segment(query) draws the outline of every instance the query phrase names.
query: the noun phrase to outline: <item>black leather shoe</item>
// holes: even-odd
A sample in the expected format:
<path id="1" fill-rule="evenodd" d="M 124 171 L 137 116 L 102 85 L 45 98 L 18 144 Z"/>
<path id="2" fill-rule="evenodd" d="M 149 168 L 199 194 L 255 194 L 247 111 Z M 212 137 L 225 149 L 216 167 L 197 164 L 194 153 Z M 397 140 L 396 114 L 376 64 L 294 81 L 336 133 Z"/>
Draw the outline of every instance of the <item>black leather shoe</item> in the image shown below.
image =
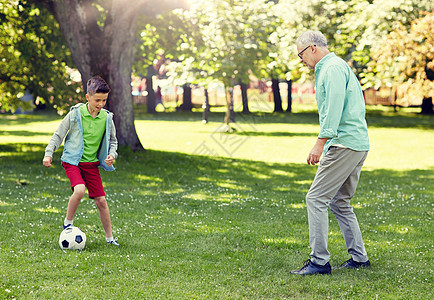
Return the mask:
<path id="1" fill-rule="evenodd" d="M 292 271 L 289 273 L 293 274 L 302 275 L 325 274 L 330 274 L 331 272 L 331 267 L 328 261 L 325 265 L 320 265 L 313 263 L 310 259 L 304 262 L 304 266 L 299 270 Z"/>
<path id="2" fill-rule="evenodd" d="M 370 267 L 370 261 L 368 260 L 365 262 L 358 262 L 354 261 L 352 258 L 346 261 L 342 264 L 340 266 L 336 267 L 336 269 L 340 269 L 349 268 L 349 269 L 365 267 Z"/>

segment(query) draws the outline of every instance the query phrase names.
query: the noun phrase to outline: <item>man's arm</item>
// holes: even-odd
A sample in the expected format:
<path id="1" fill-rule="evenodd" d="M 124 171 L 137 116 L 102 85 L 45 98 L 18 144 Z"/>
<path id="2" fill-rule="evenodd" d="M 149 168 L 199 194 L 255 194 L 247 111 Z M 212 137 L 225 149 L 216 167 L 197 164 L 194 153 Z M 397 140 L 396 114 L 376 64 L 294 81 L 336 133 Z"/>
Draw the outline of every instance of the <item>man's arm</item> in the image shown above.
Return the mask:
<path id="1" fill-rule="evenodd" d="M 316 143 L 313 148 L 310 152 L 307 159 L 307 163 L 310 165 L 314 165 L 319 162 L 324 148 L 325 143 L 327 142 L 328 138 L 318 138 Z"/>
<path id="2" fill-rule="evenodd" d="M 324 138 L 333 138 L 337 136 L 337 132 L 341 119 L 345 101 L 347 81 L 345 70 L 340 66 L 336 65 L 332 65 L 325 70 L 326 76 L 324 87 L 325 99 L 320 115 L 320 131 L 317 137 Z"/>

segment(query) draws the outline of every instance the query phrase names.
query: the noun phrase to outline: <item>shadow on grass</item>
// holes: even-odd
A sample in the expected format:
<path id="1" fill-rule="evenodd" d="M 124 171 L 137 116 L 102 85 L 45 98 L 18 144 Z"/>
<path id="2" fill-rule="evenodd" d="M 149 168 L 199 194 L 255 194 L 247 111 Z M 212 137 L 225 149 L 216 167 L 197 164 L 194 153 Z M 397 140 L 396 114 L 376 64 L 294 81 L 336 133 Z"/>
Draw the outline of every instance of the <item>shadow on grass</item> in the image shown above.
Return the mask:
<path id="1" fill-rule="evenodd" d="M 147 249 L 170 257 L 199 256 L 207 260 L 211 250 L 222 257 L 248 254 L 256 259 L 263 257 L 256 249 L 272 249 L 269 260 L 272 264 L 274 252 L 292 250 L 296 261 L 307 255 L 308 236 L 307 215 L 304 200 L 317 168 L 302 164 L 284 164 L 226 158 L 189 155 L 181 153 L 157 151 L 134 152 L 121 147 L 114 172 L 101 172 L 110 207 L 116 217 L 114 222 L 122 231 L 125 237 L 130 234 L 136 238 L 124 242 L 129 250 L 143 247 L 143 240 L 150 238 L 152 242 Z M 432 217 L 433 170 L 418 170 L 400 171 L 382 170 L 362 171 L 361 180 L 353 203 L 368 245 L 379 248 L 375 253 L 382 255 L 392 249 L 396 256 L 403 246 L 407 250 L 420 245 L 430 233 L 430 221 Z M 50 229 L 58 230 L 58 220 L 62 218 L 66 203 L 70 193 L 69 185 L 60 163 L 61 149 L 55 153 L 54 167 L 49 169 L 42 166 L 42 160 L 45 144 L 10 144 L 0 146 L 0 204 L 3 214 L 17 215 L 26 210 L 27 223 L 42 222 Z M 80 207 L 81 218 L 93 218 L 92 222 L 81 220 L 88 224 L 99 224 L 93 203 L 86 199 Z M 345 247 L 340 234 L 331 234 L 331 247 Z M 276 263 L 285 263 L 286 253 L 278 257 Z M 330 225 L 333 232 L 340 232 L 334 220 Z M 99 246 L 89 244 L 90 251 L 97 251 Z M 90 234 L 96 230 L 96 225 L 89 225 Z M 392 248 L 397 242 L 401 245 L 399 249 Z M 14 226 L 21 226 L 19 221 Z"/>
<path id="2" fill-rule="evenodd" d="M 29 163 L 42 162 L 44 152 L 46 145 L 29 143 L 16 143 L 14 144 L 0 144 L 0 149 L 1 165 L 13 167 L 14 166 L 21 166 L 24 164 Z"/>
<path id="3" fill-rule="evenodd" d="M 287 137 L 306 136 L 317 137 L 318 135 L 317 133 L 313 133 L 297 132 L 298 133 L 290 132 L 271 132 L 251 131 L 244 131 L 240 132 L 236 131 L 232 133 L 232 134 L 244 136 L 259 136 L 278 137 Z"/>
<path id="4" fill-rule="evenodd" d="M 413 113 L 388 112 L 374 111 L 368 111 L 366 116 L 368 125 L 370 127 L 398 128 L 409 128 L 430 129 L 434 129 L 434 115 L 425 115 Z"/>
<path id="5" fill-rule="evenodd" d="M 242 124 L 264 124 L 271 123 L 306 124 L 314 124 L 318 122 L 318 117 L 316 112 L 302 112 L 294 114 L 286 113 L 279 113 L 257 112 L 247 114 L 239 112 L 235 112 L 235 122 Z M 195 121 L 202 122 L 202 112 L 199 111 L 195 112 L 184 112 L 181 111 L 177 112 L 163 112 L 152 114 L 136 114 L 136 120 L 146 120 L 150 121 L 153 120 L 166 121 L 189 122 Z M 208 121 L 211 122 L 224 123 L 225 112 L 211 112 L 208 117 Z"/>
<path id="6" fill-rule="evenodd" d="M 225 190 L 242 191 L 247 186 L 259 190 L 266 187 L 272 190 L 274 184 L 280 185 L 293 184 L 297 185 L 303 181 L 303 192 L 306 192 L 316 171 L 316 167 L 309 166 L 305 164 L 287 164 L 218 157 L 191 155 L 183 153 L 148 150 L 141 152 L 134 152 L 123 146 L 119 150 L 119 156 L 116 163 L 117 172 L 100 172 L 113 182 L 108 182 L 112 186 L 135 185 L 141 186 L 148 183 L 157 183 L 161 186 L 168 187 L 172 186 L 175 191 L 179 187 L 192 185 L 204 182 L 225 182 L 229 187 Z M 432 185 L 425 186 L 429 181 L 434 179 L 433 170 L 407 170 L 403 171 L 383 169 L 376 169 L 371 171 L 362 170 L 363 177 L 361 182 L 371 182 L 370 187 L 375 190 L 379 182 L 390 182 L 390 184 L 404 182 L 410 183 L 417 187 L 424 188 L 431 193 Z M 22 143 L 15 144 L 0 144 L 0 152 L 2 169 L 12 166 L 25 170 L 29 166 L 41 166 L 46 144 Z M 61 149 L 55 151 L 53 165 L 60 164 Z M 267 133 L 254 133 L 261 135 Z M 284 135 L 285 133 L 275 133 Z"/>
<path id="7" fill-rule="evenodd" d="M 366 116 L 369 127 L 402 128 L 411 128 L 434 129 L 434 116 L 428 115 L 424 115 L 413 113 L 398 113 L 375 111 L 368 110 Z M 236 122 L 242 124 L 276 124 L 280 123 L 287 124 L 309 124 L 318 125 L 318 115 L 316 111 L 311 112 L 285 113 L 265 113 L 265 112 L 245 114 L 241 113 L 236 113 Z M 202 112 L 165 112 L 167 113 L 145 114 L 140 114 L 136 115 L 136 120 L 148 120 L 187 122 L 202 122 Z M 214 122 L 223 123 L 225 113 L 219 112 L 209 114 L 209 122 Z"/>
<path id="8" fill-rule="evenodd" d="M 303 203 L 305 195 L 316 172 L 316 168 L 305 164 L 293 164 L 270 163 L 237 159 L 191 155 L 180 153 L 149 150 L 142 152 L 133 152 L 126 148 L 121 148 L 115 165 L 117 169 L 114 173 L 101 171 L 105 184 L 117 191 L 137 190 L 137 194 L 150 196 L 161 195 L 184 195 L 184 199 L 210 199 L 214 201 L 231 202 L 231 196 L 227 199 L 217 199 L 214 194 L 221 194 L 238 195 L 242 198 L 247 195 L 264 199 L 265 203 L 273 203 L 273 198 L 282 199 L 288 199 L 289 203 Z M 402 171 L 381 169 L 369 171 L 363 170 L 358 191 L 364 202 L 374 204 L 377 195 L 399 190 L 403 193 L 406 188 L 413 193 L 428 193 L 433 196 L 433 170 L 414 170 Z M 39 175 L 43 172 L 48 175 L 64 177 L 63 171 L 60 165 L 60 159 L 62 148 L 55 152 L 53 164 L 55 169 L 48 169 L 42 166 L 45 144 L 28 144 L 0 144 L 1 169 L 16 176 L 10 176 L 11 180 L 14 178 Z M 189 197 L 184 194 L 194 191 L 195 197 Z M 40 168 L 34 175 L 29 169 Z"/>
<path id="9" fill-rule="evenodd" d="M 25 137 L 34 136 L 52 136 L 52 133 L 43 132 L 39 132 L 29 131 L 19 130 L 21 131 L 4 131 L 3 130 L 2 135 L 7 136 L 27 136 Z"/>
<path id="10" fill-rule="evenodd" d="M 29 114 L 16 115 L 10 114 L 0 114 L 0 125 L 24 125 L 35 122 L 48 121 L 57 120 L 63 118 L 53 111 L 39 111 Z"/>
<path id="11" fill-rule="evenodd" d="M 313 177 L 315 170 L 306 166 L 291 164 L 279 164 L 214 157 L 196 156 L 172 152 L 153 151 L 135 152 L 122 148 L 116 163 L 117 170 L 113 172 L 100 171 L 110 206 L 116 216 L 116 224 L 124 230 L 133 230 L 136 237 L 146 236 L 147 231 L 136 232 L 143 224 L 151 222 L 151 226 L 165 226 L 170 223 L 170 235 L 160 241 L 154 241 L 153 247 L 179 250 L 174 243 L 174 239 L 188 239 L 192 236 L 201 236 L 203 243 L 199 252 L 208 255 L 208 244 L 217 243 L 222 253 L 238 252 L 240 248 L 250 249 L 252 244 L 258 247 L 264 246 L 279 249 L 304 247 L 300 240 L 286 238 L 286 222 L 281 221 L 287 217 L 278 210 L 291 209 L 295 215 L 304 213 L 302 202 L 308 186 L 307 182 Z M 27 218 L 42 220 L 50 227 L 58 228 L 57 222 L 70 194 L 69 184 L 60 163 L 61 149 L 54 154 L 53 168 L 46 168 L 41 165 L 45 144 L 9 144 L 0 146 L 0 177 L 2 181 L 0 185 L 0 194 L 2 213 L 9 215 L 16 215 L 23 209 L 29 212 Z M 95 219 L 98 215 L 88 212 L 96 209 L 86 198 L 80 206 L 80 212 Z M 305 219 L 297 216 L 298 224 L 293 224 L 293 230 L 301 232 Z M 142 241 L 138 238 L 131 241 L 131 246 Z M 251 234 L 251 226 L 257 227 L 257 233 Z M 158 234 L 169 234 L 163 227 Z M 187 249 L 188 253 L 198 253 L 196 247 L 195 250 Z M 91 224 L 100 224 L 95 220 Z"/>
<path id="12" fill-rule="evenodd" d="M 402 128 L 434 129 L 434 115 L 423 115 L 411 112 L 397 112 L 376 110 L 368 107 L 366 116 L 369 127 Z M 293 113 L 286 113 L 258 112 L 246 114 L 239 112 L 235 112 L 236 122 L 240 124 L 247 124 L 251 125 L 258 124 L 307 124 L 318 125 L 318 115 L 316 110 L 308 111 Z M 202 111 L 188 112 L 181 111 L 177 112 L 161 112 L 153 114 L 140 113 L 136 113 L 135 120 L 158 121 L 192 122 L 197 121 L 199 124 L 202 120 Z M 51 111 L 46 112 L 42 111 L 33 114 L 23 115 L 0 114 L 0 125 L 25 125 L 32 122 L 43 121 L 61 120 L 62 117 Z M 223 123 L 225 114 L 224 112 L 211 112 L 209 115 L 209 122 Z"/>

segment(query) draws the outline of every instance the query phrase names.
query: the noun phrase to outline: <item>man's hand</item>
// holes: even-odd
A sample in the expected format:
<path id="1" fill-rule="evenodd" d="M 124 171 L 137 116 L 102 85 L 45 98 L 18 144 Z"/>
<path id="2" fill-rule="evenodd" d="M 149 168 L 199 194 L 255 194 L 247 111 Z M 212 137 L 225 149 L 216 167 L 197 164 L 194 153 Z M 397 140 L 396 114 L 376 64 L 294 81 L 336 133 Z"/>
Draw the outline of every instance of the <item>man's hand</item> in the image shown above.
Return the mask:
<path id="1" fill-rule="evenodd" d="M 106 159 L 104 160 L 107 165 L 110 166 L 112 165 L 114 161 L 114 157 L 112 155 L 108 155 Z"/>
<path id="2" fill-rule="evenodd" d="M 319 162 L 323 151 L 324 147 L 325 144 L 328 139 L 326 138 L 318 138 L 318 139 L 312 150 L 310 152 L 307 159 L 307 163 L 310 165 L 314 165 Z"/>
<path id="3" fill-rule="evenodd" d="M 43 160 L 43 165 L 47 167 L 51 167 L 52 159 L 53 158 L 49 156 L 45 156 Z"/>

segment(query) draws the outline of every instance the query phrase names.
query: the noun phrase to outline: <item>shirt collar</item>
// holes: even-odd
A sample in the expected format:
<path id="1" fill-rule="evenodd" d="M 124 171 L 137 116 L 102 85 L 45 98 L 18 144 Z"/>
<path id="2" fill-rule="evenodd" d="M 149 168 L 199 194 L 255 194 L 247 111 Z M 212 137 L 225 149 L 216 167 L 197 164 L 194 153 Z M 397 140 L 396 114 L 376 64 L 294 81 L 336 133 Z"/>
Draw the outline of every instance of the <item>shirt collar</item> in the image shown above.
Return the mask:
<path id="1" fill-rule="evenodd" d="M 334 52 L 331 52 L 329 53 L 322 58 L 315 66 L 315 72 L 320 70 L 323 65 L 330 59 L 334 57 L 336 57 L 336 56 Z"/>
<path id="2" fill-rule="evenodd" d="M 88 103 L 85 103 L 87 104 L 81 106 L 80 108 L 82 109 L 81 111 L 84 117 L 89 117 L 93 118 L 92 117 L 89 112 L 88 109 Z M 95 118 L 96 120 L 96 118 L 100 118 L 102 117 L 101 112 L 101 110 Z"/>

